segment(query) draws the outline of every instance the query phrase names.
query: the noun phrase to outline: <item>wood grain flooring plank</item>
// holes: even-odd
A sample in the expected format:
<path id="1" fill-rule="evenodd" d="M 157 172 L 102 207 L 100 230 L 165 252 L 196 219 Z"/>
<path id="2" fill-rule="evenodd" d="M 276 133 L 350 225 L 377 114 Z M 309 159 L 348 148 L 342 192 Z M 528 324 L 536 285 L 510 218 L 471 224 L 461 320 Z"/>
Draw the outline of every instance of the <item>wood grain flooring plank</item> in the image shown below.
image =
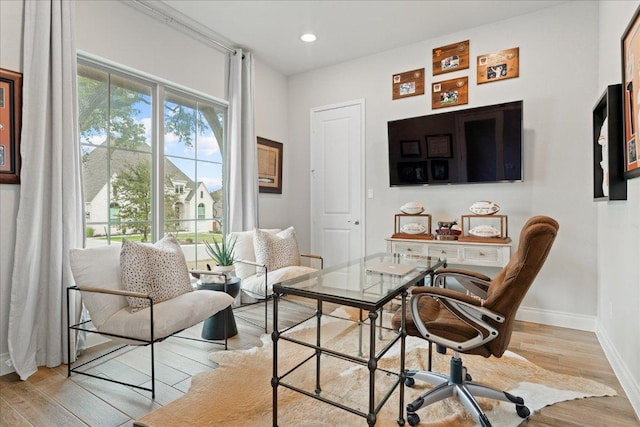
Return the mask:
<path id="1" fill-rule="evenodd" d="M 148 373 L 150 376 L 151 370 L 151 359 L 149 349 L 145 348 L 143 349 L 137 349 L 127 353 L 119 357 L 120 361 L 142 372 Z M 155 362 L 155 372 L 156 380 L 159 380 L 169 385 L 173 385 L 187 378 L 189 375 L 171 366 L 170 366 L 157 360 Z"/>
<path id="2" fill-rule="evenodd" d="M 28 427 L 32 426 L 14 407 L 7 402 L 4 398 L 0 397 L 0 427 Z"/>
<path id="3" fill-rule="evenodd" d="M 35 426 L 46 426 L 50 425 L 75 427 L 88 425 L 70 412 L 40 389 L 29 382 L 25 381 L 19 381 L 11 385 L 11 387 L 2 387 L 2 398 L 18 413 L 28 422 Z"/>
<path id="4" fill-rule="evenodd" d="M 196 361 L 190 358 L 166 349 L 164 345 L 159 345 L 156 351 L 155 357 L 156 359 L 156 363 L 162 363 L 173 366 L 176 369 L 190 376 L 197 374 L 197 373 L 209 371 L 216 366 L 208 360 L 208 352 L 202 352 L 201 361 Z"/>
<path id="5" fill-rule="evenodd" d="M 94 426 L 105 425 L 116 425 L 125 422 L 129 417 L 75 382 L 59 375 L 50 377 L 38 384 L 38 389 L 70 411 L 87 424 Z"/>
<path id="6" fill-rule="evenodd" d="M 224 350 L 224 347 L 213 344 L 177 338 L 171 338 L 161 343 L 161 348 L 165 351 L 170 351 L 176 354 L 190 359 L 213 368 L 216 365 L 207 358 L 202 358 L 202 354 L 208 354 L 213 351 L 221 349 Z"/>
<path id="7" fill-rule="evenodd" d="M 125 414 L 132 419 L 137 419 L 152 411 L 162 406 L 150 398 L 152 393 L 141 390 L 146 396 L 137 392 L 132 388 L 86 376 L 78 376 L 73 380 L 79 385 L 102 400 Z"/>
<path id="8" fill-rule="evenodd" d="M 109 378 L 137 385 L 141 385 L 150 379 L 150 367 L 146 366 L 146 373 L 136 368 L 131 366 L 119 358 L 115 358 L 98 365 L 93 368 L 90 368 Z"/>
<path id="9" fill-rule="evenodd" d="M 183 396 L 185 394 L 186 390 L 183 391 L 180 385 L 184 382 L 188 381 L 190 385 L 191 378 L 189 378 L 173 386 L 168 385 L 160 381 L 156 381 L 156 394 L 155 403 L 164 406 L 170 403 L 176 399 Z M 150 396 L 150 393 L 142 390 L 133 390 L 136 392 L 144 396 Z M 141 384 L 142 386 L 146 387 L 151 388 L 151 381 Z"/>

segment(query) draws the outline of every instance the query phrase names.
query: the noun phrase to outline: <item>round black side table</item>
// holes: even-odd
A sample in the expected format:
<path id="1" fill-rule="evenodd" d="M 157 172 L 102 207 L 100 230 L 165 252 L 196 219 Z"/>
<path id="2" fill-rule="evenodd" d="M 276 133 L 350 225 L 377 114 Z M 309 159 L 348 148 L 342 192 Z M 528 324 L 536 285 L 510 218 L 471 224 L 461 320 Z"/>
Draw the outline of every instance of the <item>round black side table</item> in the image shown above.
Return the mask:
<path id="1" fill-rule="evenodd" d="M 212 340 L 219 340 L 225 338 L 225 316 L 226 320 L 227 331 L 226 338 L 234 337 L 238 333 L 234 315 L 231 305 L 225 309 L 219 312 L 205 320 L 201 334 L 203 339 Z M 241 278 L 233 277 L 227 283 L 226 293 L 235 299 L 240 291 Z M 205 284 L 199 283 L 196 289 L 202 290 L 225 291 L 225 283 L 207 283 Z"/>

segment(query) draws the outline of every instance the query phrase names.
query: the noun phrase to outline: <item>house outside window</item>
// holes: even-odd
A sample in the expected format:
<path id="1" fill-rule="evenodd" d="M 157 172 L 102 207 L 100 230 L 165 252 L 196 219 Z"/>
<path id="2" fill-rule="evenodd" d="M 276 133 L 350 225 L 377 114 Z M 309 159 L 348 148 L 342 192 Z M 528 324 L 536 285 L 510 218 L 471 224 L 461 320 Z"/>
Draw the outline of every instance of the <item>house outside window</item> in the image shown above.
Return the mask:
<path id="1" fill-rule="evenodd" d="M 201 268 L 208 258 L 203 242 L 220 239 L 224 227 L 223 172 L 222 148 L 224 144 L 227 109 L 226 103 L 149 76 L 136 73 L 80 55 L 78 59 L 78 94 L 84 190 L 86 202 L 87 245 L 95 246 L 122 241 L 122 237 L 135 241 L 157 241 L 166 233 L 173 233 L 181 244 L 190 267 Z M 223 227 L 213 227 L 214 222 Z M 151 124 L 160 123 L 156 128 Z"/>

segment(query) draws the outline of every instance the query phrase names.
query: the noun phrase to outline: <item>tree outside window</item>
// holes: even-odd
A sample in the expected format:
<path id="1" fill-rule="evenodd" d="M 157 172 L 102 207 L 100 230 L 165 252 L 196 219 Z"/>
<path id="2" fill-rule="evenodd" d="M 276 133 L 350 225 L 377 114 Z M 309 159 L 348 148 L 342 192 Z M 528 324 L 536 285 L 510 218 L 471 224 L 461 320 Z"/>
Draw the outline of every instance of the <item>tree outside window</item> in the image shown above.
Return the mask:
<path id="1" fill-rule="evenodd" d="M 79 105 L 87 227 L 91 234 L 89 245 L 107 244 L 125 237 L 133 240 L 150 241 L 160 239 L 163 233 L 171 232 L 177 236 L 190 263 L 208 259 L 202 241 L 217 239 L 221 230 L 223 200 L 211 194 L 222 194 L 222 152 L 227 107 L 217 102 L 161 82 L 80 57 L 78 65 L 78 101 Z M 154 120 L 164 122 L 165 135 L 155 135 L 151 124 Z M 157 93 L 164 93 L 164 99 L 158 104 L 154 99 Z M 153 105 L 162 105 L 161 111 L 155 111 Z M 154 213 L 160 210 L 165 213 L 160 217 Z M 161 165 L 158 171 L 154 171 L 154 165 Z M 156 91 L 157 86 L 162 86 L 164 91 Z"/>

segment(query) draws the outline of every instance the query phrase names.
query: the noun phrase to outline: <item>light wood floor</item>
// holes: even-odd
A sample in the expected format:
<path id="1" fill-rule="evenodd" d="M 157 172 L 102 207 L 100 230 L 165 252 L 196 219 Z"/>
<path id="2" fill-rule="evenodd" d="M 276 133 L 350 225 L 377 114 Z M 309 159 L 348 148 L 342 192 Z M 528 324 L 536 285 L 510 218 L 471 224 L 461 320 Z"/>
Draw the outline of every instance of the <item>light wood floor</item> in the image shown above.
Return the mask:
<path id="1" fill-rule="evenodd" d="M 65 365 L 54 368 L 41 368 L 25 382 L 19 381 L 17 375 L 11 374 L 0 377 L 0 426 L 133 426 L 133 421 L 183 395 L 189 388 L 192 376 L 217 367 L 207 359 L 210 351 L 224 351 L 219 347 L 209 344 L 172 338 L 156 346 L 156 400 L 150 400 L 150 393 L 78 375 L 67 378 Z M 552 371 L 588 378 L 608 385 L 617 391 L 619 396 L 583 399 L 555 404 L 532 415 L 522 426 L 573 426 L 578 427 L 595 426 L 638 427 L 640 423 L 593 333 L 529 323 L 518 322 L 512 337 L 510 349 L 538 365 Z M 147 374 L 149 351 L 144 347 L 127 353 L 116 360 L 102 364 L 95 369 L 111 376 L 124 376 L 130 381 L 149 386 L 150 378 Z M 262 330 L 237 319 L 239 335 L 229 340 L 230 348 L 237 349 L 261 345 L 260 337 Z M 292 304 L 281 304 L 284 313 L 280 317 L 281 323 L 292 322 L 301 316 Z M 263 312 L 260 305 L 244 313 L 250 316 L 261 316 Z M 196 336 L 200 334 L 201 324 L 185 332 Z"/>

